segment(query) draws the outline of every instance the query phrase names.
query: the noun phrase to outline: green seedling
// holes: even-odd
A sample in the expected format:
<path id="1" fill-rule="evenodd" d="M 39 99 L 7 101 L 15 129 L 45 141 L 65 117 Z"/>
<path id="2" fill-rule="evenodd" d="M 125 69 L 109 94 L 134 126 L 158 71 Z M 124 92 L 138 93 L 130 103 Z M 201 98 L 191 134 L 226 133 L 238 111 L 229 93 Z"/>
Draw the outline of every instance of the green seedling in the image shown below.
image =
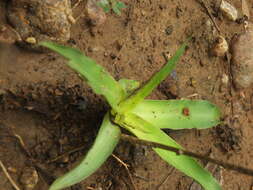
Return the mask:
<path id="1" fill-rule="evenodd" d="M 121 9 L 128 7 L 123 3 L 123 2 L 115 0 L 100 0 L 98 4 L 99 6 L 103 8 L 103 10 L 107 13 L 112 9 L 115 14 L 120 15 L 121 15 Z"/>
<path id="2" fill-rule="evenodd" d="M 51 49 L 59 53 L 69 60 L 68 65 L 74 70 L 88 83 L 95 93 L 103 96 L 111 107 L 104 118 L 94 144 L 83 159 L 79 165 L 58 179 L 51 185 L 50 190 L 59 190 L 70 186 L 79 182 L 94 173 L 106 160 L 111 155 L 121 136 L 121 127 L 129 131 L 141 140 L 145 140 L 170 146 L 181 149 L 184 149 L 161 129 L 167 128 L 176 130 L 181 129 L 203 129 L 212 127 L 220 123 L 220 111 L 215 105 L 203 100 L 149 100 L 144 98 L 150 94 L 154 88 L 162 82 L 174 68 L 176 64 L 185 51 L 186 45 L 185 43 L 178 49 L 173 57 L 156 73 L 145 83 L 141 85 L 137 81 L 125 79 L 117 81 L 99 65 L 76 49 L 59 45 L 51 42 L 45 42 L 40 44 Z M 159 148 L 152 149 L 164 160 L 185 174 L 193 178 L 207 190 L 221 190 L 220 186 L 210 173 L 199 165 L 196 160 L 188 156 L 183 155 L 179 155 L 173 152 Z"/>

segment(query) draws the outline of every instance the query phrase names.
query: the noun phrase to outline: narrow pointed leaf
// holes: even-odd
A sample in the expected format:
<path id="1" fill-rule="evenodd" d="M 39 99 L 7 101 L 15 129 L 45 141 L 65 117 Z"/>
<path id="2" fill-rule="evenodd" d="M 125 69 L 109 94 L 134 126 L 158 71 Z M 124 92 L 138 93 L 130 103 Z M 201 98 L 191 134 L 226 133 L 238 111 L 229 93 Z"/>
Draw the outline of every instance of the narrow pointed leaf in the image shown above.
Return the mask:
<path id="1" fill-rule="evenodd" d="M 69 66 L 83 77 L 96 94 L 99 94 L 104 96 L 110 105 L 113 109 L 117 110 L 118 104 L 124 96 L 124 92 L 120 85 L 114 79 L 114 78 L 99 65 L 93 60 L 84 55 L 83 53 L 76 49 L 69 47 L 67 47 L 50 42 L 43 42 L 40 44 L 50 49 L 55 51 L 65 57 L 65 58 L 69 59 L 68 66 Z"/>
<path id="2" fill-rule="evenodd" d="M 59 190 L 68 187 L 77 183 L 88 177 L 96 171 L 107 159 L 112 153 L 120 138 L 120 136 L 121 132 L 119 127 L 115 125 L 112 124 L 109 119 L 109 114 L 107 114 L 104 119 L 98 134 L 94 143 L 92 147 L 88 152 L 85 157 L 78 166 L 77 166 L 69 172 L 63 176 L 57 179 L 56 180 L 51 186 L 49 190 Z"/>
<path id="3" fill-rule="evenodd" d="M 182 155 L 177 155 L 176 153 L 166 150 L 158 148 L 154 148 L 154 151 L 164 160 L 185 174 L 194 179 L 199 183 L 207 190 L 221 190 L 220 186 L 216 180 L 210 173 L 198 164 L 196 160 L 188 156 Z M 127 114 L 124 119 L 121 123 L 125 128 L 141 139 L 166 145 L 178 148 L 183 148 L 177 144 L 174 140 L 158 128 L 149 123 L 136 115 L 132 114 Z"/>
<path id="4" fill-rule="evenodd" d="M 182 56 L 184 52 L 186 47 L 186 43 L 185 43 L 177 50 L 175 54 L 161 70 L 153 75 L 153 77 L 146 82 L 141 88 L 133 93 L 129 98 L 125 100 L 120 103 L 120 112 L 123 113 L 132 109 L 133 108 L 141 101 L 152 92 L 152 90 L 158 86 L 170 73 L 174 68 L 176 64 L 179 60 L 181 56 Z"/>
<path id="5" fill-rule="evenodd" d="M 201 100 L 144 100 L 137 105 L 132 111 L 134 113 L 150 123 L 155 126 L 160 128 L 179 129 L 190 129 L 194 128 L 201 129 L 209 128 L 218 125 L 220 122 L 220 117 L 221 113 L 217 106 L 214 105 L 207 101 Z"/>

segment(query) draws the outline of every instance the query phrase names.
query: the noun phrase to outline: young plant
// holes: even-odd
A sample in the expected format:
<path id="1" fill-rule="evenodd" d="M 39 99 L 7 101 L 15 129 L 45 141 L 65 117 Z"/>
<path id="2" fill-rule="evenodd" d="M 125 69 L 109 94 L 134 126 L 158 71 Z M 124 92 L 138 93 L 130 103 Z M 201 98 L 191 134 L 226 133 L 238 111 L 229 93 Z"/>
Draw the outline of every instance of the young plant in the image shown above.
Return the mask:
<path id="1" fill-rule="evenodd" d="M 115 14 L 120 15 L 121 15 L 121 9 L 128 7 L 123 3 L 123 2 L 115 0 L 100 0 L 98 4 L 99 4 L 99 6 L 103 8 L 103 9 L 106 13 L 110 11 L 112 9 Z"/>
<path id="2" fill-rule="evenodd" d="M 202 129 L 209 128 L 219 123 L 220 113 L 218 108 L 209 102 L 202 100 L 198 101 L 194 100 L 149 100 L 144 98 L 150 94 L 155 87 L 170 74 L 173 69 L 185 50 L 186 44 L 179 48 L 175 54 L 161 70 L 153 75 L 146 83 L 140 86 L 139 82 L 133 80 L 123 79 L 117 81 L 99 65 L 89 58 L 84 55 L 78 50 L 49 42 L 45 42 L 41 44 L 62 55 L 69 60 L 68 65 L 74 70 L 88 83 L 95 93 L 102 95 L 107 101 L 111 108 L 104 117 L 100 130 L 93 145 L 79 165 L 66 174 L 59 178 L 51 185 L 50 190 L 57 190 L 68 187 L 79 182 L 94 173 L 106 160 L 112 153 L 120 138 L 121 132 L 120 127 L 125 128 L 140 139 L 158 143 L 183 149 L 180 145 L 165 133 L 162 129 L 167 128 L 176 130 L 181 129 L 193 129 L 191 128 Z M 195 159 L 184 155 L 178 155 L 173 152 L 159 148 L 152 149 L 164 160 L 185 174 L 191 177 L 201 184 L 207 190 L 220 190 L 221 188 L 217 181 L 212 177 L 210 173 L 200 166 Z"/>

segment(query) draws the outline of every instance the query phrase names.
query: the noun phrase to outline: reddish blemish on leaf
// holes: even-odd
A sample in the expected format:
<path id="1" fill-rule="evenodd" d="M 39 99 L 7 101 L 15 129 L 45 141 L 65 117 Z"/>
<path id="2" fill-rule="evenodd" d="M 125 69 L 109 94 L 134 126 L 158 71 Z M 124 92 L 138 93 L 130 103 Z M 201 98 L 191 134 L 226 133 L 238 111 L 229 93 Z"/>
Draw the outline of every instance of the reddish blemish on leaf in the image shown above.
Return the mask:
<path id="1" fill-rule="evenodd" d="M 190 115 L 190 111 L 189 108 L 185 108 L 187 107 L 183 108 L 182 113 L 184 116 L 189 116 Z"/>

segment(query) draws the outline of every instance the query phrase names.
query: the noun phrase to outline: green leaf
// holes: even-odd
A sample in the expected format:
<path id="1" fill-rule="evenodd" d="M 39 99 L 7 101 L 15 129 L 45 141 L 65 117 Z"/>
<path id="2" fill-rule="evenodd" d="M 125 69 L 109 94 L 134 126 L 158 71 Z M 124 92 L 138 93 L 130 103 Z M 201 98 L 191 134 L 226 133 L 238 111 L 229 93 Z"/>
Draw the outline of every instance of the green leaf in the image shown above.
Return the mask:
<path id="1" fill-rule="evenodd" d="M 63 176 L 59 178 L 51 185 L 49 190 L 60 190 L 60 189 L 68 187 L 77 183 L 83 180 L 88 177 L 96 171 L 107 159 L 112 153 L 120 138 L 121 132 L 119 127 L 111 123 L 109 119 L 109 114 L 106 114 L 98 134 L 94 143 L 92 147 L 88 152 L 85 157 L 81 162 L 80 164 L 70 171 Z"/>
<path id="2" fill-rule="evenodd" d="M 123 113 L 131 110 L 132 109 L 147 96 L 151 93 L 153 89 L 157 87 L 167 76 L 174 68 L 176 64 L 179 60 L 181 56 L 182 56 L 184 52 L 186 47 L 186 43 L 184 43 L 176 52 L 175 54 L 161 70 L 153 75 L 153 77 L 137 91 L 132 94 L 129 98 L 125 100 L 120 103 L 120 112 Z"/>
<path id="3" fill-rule="evenodd" d="M 201 100 L 144 100 L 137 105 L 132 111 L 134 113 L 140 117 L 147 121 L 153 125 L 160 128 L 181 129 L 189 129 L 193 128 L 202 129 L 209 128 L 218 125 L 220 122 L 220 117 L 221 113 L 217 106 L 212 104 L 207 101 Z"/>
<path id="4" fill-rule="evenodd" d="M 124 92 L 120 85 L 114 80 L 114 78 L 99 65 L 93 60 L 84 55 L 78 50 L 73 48 L 67 47 L 50 42 L 42 42 L 41 45 L 55 51 L 63 56 L 68 59 L 69 59 L 68 65 L 74 70 L 80 74 L 87 82 L 97 95 L 98 94 L 103 95 L 114 110 L 118 110 L 118 104 L 122 99 L 124 96 Z"/>
<path id="5" fill-rule="evenodd" d="M 138 88 L 139 88 L 140 84 L 139 82 L 135 80 L 125 79 L 120 79 L 118 82 L 124 91 L 125 93 L 125 98 L 131 94 L 132 92 Z"/>
<path id="6" fill-rule="evenodd" d="M 128 7 L 122 2 L 118 1 L 114 3 L 112 3 L 112 8 L 115 14 L 116 13 L 117 15 L 121 15 L 121 9 Z"/>
<path id="7" fill-rule="evenodd" d="M 106 0 L 100 0 L 98 3 L 98 4 L 102 9 L 103 7 L 103 9 L 107 14 L 110 10 L 110 3 Z"/>
<path id="8" fill-rule="evenodd" d="M 158 148 L 154 148 L 154 151 L 164 160 L 185 174 L 194 179 L 198 182 L 207 190 L 221 190 L 221 188 L 217 181 L 212 176 L 209 172 L 199 165 L 196 160 L 188 156 L 182 155 L 177 155 L 176 153 L 162 149 Z M 119 123 L 139 138 L 145 140 L 162 144 L 178 148 L 183 148 L 177 144 L 174 140 L 158 128 L 149 123 L 138 116 L 134 114 L 127 114 L 122 119 Z"/>
<path id="9" fill-rule="evenodd" d="M 116 4 L 116 6 L 120 9 L 127 8 L 127 7 L 124 2 L 120 2 L 119 0 Z"/>

